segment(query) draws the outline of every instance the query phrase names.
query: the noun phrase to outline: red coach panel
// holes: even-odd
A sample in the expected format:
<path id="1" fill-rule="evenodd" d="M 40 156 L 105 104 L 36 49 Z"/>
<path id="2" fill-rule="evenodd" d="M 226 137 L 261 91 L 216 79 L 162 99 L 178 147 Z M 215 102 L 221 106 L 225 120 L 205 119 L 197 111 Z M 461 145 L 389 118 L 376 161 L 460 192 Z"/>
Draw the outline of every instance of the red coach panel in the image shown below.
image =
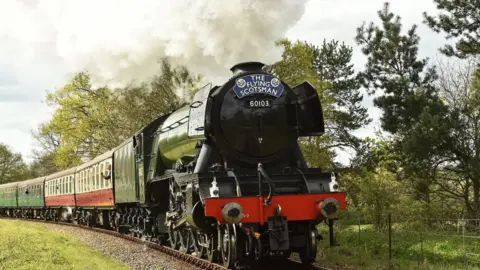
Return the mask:
<path id="1" fill-rule="evenodd" d="M 114 205 L 113 194 L 113 190 L 111 189 L 107 189 L 105 190 L 101 190 L 90 192 L 77 194 L 76 198 L 76 202 L 77 206 L 82 207 L 110 207 Z"/>
<path id="2" fill-rule="evenodd" d="M 50 207 L 61 206 L 74 206 L 75 204 L 74 195 L 60 195 L 58 196 L 51 196 L 46 198 L 46 206 Z"/>

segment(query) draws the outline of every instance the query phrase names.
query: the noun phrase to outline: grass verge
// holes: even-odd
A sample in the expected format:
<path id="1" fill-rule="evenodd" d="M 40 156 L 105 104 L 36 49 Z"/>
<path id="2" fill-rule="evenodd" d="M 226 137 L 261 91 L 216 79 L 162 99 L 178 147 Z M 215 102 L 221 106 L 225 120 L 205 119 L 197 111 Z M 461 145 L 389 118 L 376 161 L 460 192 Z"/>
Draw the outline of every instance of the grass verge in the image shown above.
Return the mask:
<path id="1" fill-rule="evenodd" d="M 343 266 L 342 269 L 440 269 L 444 270 L 457 269 L 480 269 L 480 239 L 473 239 L 459 236 L 456 232 L 414 231 L 403 230 L 398 228 L 392 229 L 392 260 L 389 259 L 389 250 L 388 231 L 376 229 L 369 225 L 361 225 L 341 226 L 336 228 L 336 238 L 341 246 L 329 247 L 328 227 L 324 225 L 319 228 L 320 233 L 324 236 L 324 240 L 320 241 L 317 261 L 324 266 Z"/>
<path id="2" fill-rule="evenodd" d="M 127 269 L 129 268 L 118 263 L 113 259 L 105 256 L 91 247 L 83 244 L 69 236 L 56 234 L 47 230 L 43 224 L 22 222 L 20 221 L 0 220 L 0 269 L 33 269 L 37 270 L 44 269 L 112 269 Z"/>

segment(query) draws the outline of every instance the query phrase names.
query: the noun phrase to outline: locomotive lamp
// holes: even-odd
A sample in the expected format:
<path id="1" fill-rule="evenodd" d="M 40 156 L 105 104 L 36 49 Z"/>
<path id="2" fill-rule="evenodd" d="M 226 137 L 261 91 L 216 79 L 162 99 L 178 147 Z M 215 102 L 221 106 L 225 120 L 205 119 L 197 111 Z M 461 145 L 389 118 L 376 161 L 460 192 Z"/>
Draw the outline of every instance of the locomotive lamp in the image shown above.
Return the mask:
<path id="1" fill-rule="evenodd" d="M 340 209 L 340 204 L 337 199 L 332 198 L 328 198 L 324 200 L 317 203 L 317 211 L 322 214 L 325 218 L 330 219 L 336 218 L 341 208 Z"/>
<path id="2" fill-rule="evenodd" d="M 238 223 L 242 220 L 244 216 L 243 207 L 239 204 L 234 202 L 230 202 L 223 207 L 222 211 L 222 215 L 224 219 L 227 223 L 233 224 Z"/>

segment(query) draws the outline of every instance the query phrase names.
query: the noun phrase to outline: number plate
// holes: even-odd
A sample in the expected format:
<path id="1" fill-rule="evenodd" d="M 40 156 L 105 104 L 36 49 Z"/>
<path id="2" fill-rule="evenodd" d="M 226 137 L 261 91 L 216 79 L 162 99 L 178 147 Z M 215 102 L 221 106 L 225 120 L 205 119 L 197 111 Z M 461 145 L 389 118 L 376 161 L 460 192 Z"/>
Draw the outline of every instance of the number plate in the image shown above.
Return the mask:
<path id="1" fill-rule="evenodd" d="M 261 108 L 268 107 L 272 107 L 273 102 L 270 100 L 251 100 L 246 102 L 246 107 L 255 108 Z"/>

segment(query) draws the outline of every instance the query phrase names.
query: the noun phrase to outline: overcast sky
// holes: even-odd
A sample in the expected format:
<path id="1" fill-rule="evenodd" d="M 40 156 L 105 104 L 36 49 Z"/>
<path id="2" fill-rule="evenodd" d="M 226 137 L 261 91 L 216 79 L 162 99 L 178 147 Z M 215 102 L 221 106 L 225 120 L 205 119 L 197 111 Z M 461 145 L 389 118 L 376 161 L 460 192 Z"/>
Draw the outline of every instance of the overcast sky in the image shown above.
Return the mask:
<path id="1" fill-rule="evenodd" d="M 52 90 L 62 85 L 68 78 L 65 67 L 56 55 L 40 55 L 40 51 L 33 50 L 29 43 L 41 44 L 45 46 L 56 46 L 59 39 L 51 38 L 47 35 L 39 34 L 50 29 L 59 29 L 68 25 L 57 25 L 52 21 L 42 21 L 44 17 L 37 14 L 31 14 L 12 4 L 10 0 L 1 0 L 0 5 L 0 141 L 13 147 L 14 151 L 22 153 L 26 159 L 30 159 L 30 153 L 35 144 L 30 132 L 41 123 L 48 120 L 51 116 L 52 110 L 44 104 L 45 90 Z M 357 69 L 363 68 L 365 61 L 354 41 L 355 29 L 364 21 L 377 21 L 377 10 L 381 8 L 384 1 L 376 0 L 311 0 L 306 4 L 305 11 L 298 22 L 286 34 L 291 39 L 297 39 L 306 40 L 311 43 L 321 44 L 324 39 L 336 39 L 354 47 L 354 64 Z M 415 23 L 419 26 L 418 31 L 421 37 L 420 48 L 420 55 L 434 58 L 438 53 L 438 49 L 445 41 L 442 35 L 437 35 L 422 24 L 422 15 L 424 11 L 435 13 L 435 7 L 432 0 L 391 0 L 391 10 L 402 17 L 403 26 L 408 27 Z M 373 127 L 379 123 L 375 121 L 372 125 L 360 131 L 361 136 L 371 135 Z M 371 99 L 367 96 L 363 104 L 369 107 L 371 116 L 377 113 L 372 107 Z M 20 23 L 21 16 L 29 18 L 30 23 Z M 84 19 L 89 20 L 89 14 L 80 14 Z M 32 28 L 32 25 L 41 25 L 43 29 Z"/>

